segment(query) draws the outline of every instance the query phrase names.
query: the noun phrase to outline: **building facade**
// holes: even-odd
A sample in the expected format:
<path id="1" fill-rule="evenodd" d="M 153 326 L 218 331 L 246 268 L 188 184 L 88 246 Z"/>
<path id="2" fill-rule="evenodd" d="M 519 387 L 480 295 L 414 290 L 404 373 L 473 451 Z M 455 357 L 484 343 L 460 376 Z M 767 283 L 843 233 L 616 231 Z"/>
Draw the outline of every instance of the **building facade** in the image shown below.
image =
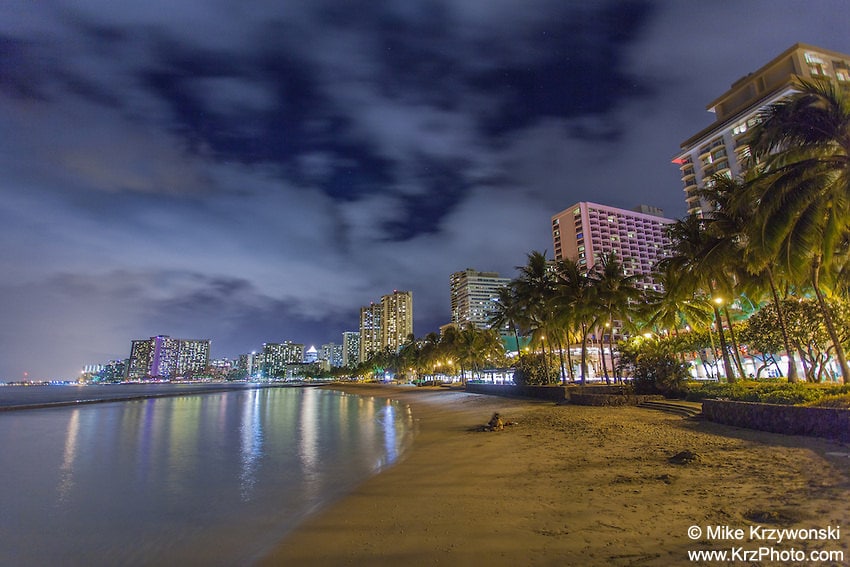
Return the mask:
<path id="1" fill-rule="evenodd" d="M 451 322 L 461 327 L 469 323 L 480 329 L 490 329 L 489 322 L 495 309 L 499 290 L 510 284 L 510 278 L 501 278 L 497 272 L 482 272 L 469 268 L 465 270 L 453 273 L 450 277 Z"/>
<path id="2" fill-rule="evenodd" d="M 408 336 L 413 333 L 413 305 L 412 292 L 394 290 L 392 294 L 382 296 L 380 303 L 371 302 L 369 306 L 361 307 L 360 314 L 359 347 L 359 358 L 361 362 L 366 360 L 373 354 L 388 349 L 396 351 L 404 344 Z"/>
<path id="3" fill-rule="evenodd" d="M 262 357 L 262 377 L 267 378 L 271 378 L 284 375 L 286 371 L 287 365 L 300 364 L 304 361 L 304 345 L 287 341 L 280 343 L 264 343 Z"/>
<path id="4" fill-rule="evenodd" d="M 577 261 L 582 268 L 589 272 L 604 254 L 615 253 L 622 264 L 626 275 L 636 275 L 638 285 L 644 289 L 658 289 L 658 283 L 651 277 L 657 263 L 670 252 L 671 243 L 666 231 L 666 226 L 676 221 L 658 215 L 663 213 L 660 209 L 642 206 L 632 211 L 589 202 L 580 202 L 554 215 L 551 220 L 555 260 L 570 259 Z"/>
<path id="5" fill-rule="evenodd" d="M 263 353 L 252 352 L 239 355 L 237 366 L 238 370 L 244 372 L 246 377 L 251 378 L 259 378 L 262 371 L 263 359 Z"/>
<path id="6" fill-rule="evenodd" d="M 343 354 L 344 348 L 343 344 L 330 343 L 322 345 L 321 350 L 320 359 L 327 362 L 330 368 L 334 368 L 344 366 L 343 361 Z"/>
<path id="7" fill-rule="evenodd" d="M 382 312 L 381 333 L 381 347 L 396 352 L 405 344 L 409 335 L 413 334 L 413 300 L 411 291 L 400 291 L 394 290 L 392 294 L 382 296 L 381 301 Z"/>
<path id="8" fill-rule="evenodd" d="M 381 333 L 382 307 L 380 303 L 376 304 L 374 302 L 367 306 L 361 307 L 360 312 L 359 334 L 360 338 L 359 343 L 359 361 L 365 361 L 373 354 L 381 351 Z"/>
<path id="9" fill-rule="evenodd" d="M 143 340 L 132 340 L 131 345 L 131 351 L 127 366 L 127 379 L 138 380 L 153 378 L 162 378 L 169 379 L 177 377 L 188 377 L 203 372 L 209 364 L 210 346 L 210 340 L 177 339 L 161 335 Z"/>
<path id="10" fill-rule="evenodd" d="M 730 89 L 709 104 L 707 110 L 715 114 L 715 122 L 682 143 L 680 152 L 672 160 L 679 167 L 689 214 L 700 214 L 708 210 L 708 206 L 697 194 L 698 190 L 705 187 L 714 175 L 722 175 L 733 179 L 743 174 L 749 154 L 746 142 L 747 133 L 758 121 L 758 115 L 761 110 L 794 92 L 794 82 L 797 77 L 808 80 L 822 78 L 829 78 L 850 86 L 850 55 L 840 53 L 804 44 L 797 43 L 759 69 L 733 83 Z"/>
<path id="11" fill-rule="evenodd" d="M 319 359 L 319 353 L 315 346 L 311 346 L 305 351 L 303 361 L 305 364 L 309 364 L 316 363 Z"/>
<path id="12" fill-rule="evenodd" d="M 351 366 L 356 366 L 360 360 L 360 332 L 347 331 L 343 333 L 342 356 L 342 366 L 348 367 Z"/>

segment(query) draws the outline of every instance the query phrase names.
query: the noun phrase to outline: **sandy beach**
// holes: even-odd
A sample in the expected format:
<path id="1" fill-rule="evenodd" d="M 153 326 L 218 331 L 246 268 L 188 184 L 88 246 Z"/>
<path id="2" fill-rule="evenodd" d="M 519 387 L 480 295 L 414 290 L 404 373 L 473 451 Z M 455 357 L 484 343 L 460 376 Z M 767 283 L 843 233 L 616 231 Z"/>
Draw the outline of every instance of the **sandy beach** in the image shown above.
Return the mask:
<path id="1" fill-rule="evenodd" d="M 413 447 L 397 465 L 366 481 L 351 494 L 314 515 L 292 533 L 260 564 L 267 565 L 512 565 L 790 565 L 802 562 L 741 561 L 732 555 L 728 561 L 691 561 L 688 550 L 772 549 L 774 554 L 793 549 L 808 555 L 814 550 L 843 552 L 844 561 L 823 561 L 817 565 L 850 564 L 850 447 L 836 442 L 751 431 L 639 408 L 594 408 L 479 395 L 456 391 L 395 386 L 353 385 L 336 388 L 359 395 L 394 398 L 410 406 L 417 428 Z M 750 532 L 751 525 L 767 528 L 834 528 L 829 539 L 799 539 L 778 543 L 773 532 Z M 517 424 L 498 432 L 479 431 L 496 411 Z M 709 531 L 718 525 L 745 531 L 743 539 L 734 535 L 721 539 Z M 693 452 L 698 459 L 685 463 L 670 462 L 681 451 Z"/>

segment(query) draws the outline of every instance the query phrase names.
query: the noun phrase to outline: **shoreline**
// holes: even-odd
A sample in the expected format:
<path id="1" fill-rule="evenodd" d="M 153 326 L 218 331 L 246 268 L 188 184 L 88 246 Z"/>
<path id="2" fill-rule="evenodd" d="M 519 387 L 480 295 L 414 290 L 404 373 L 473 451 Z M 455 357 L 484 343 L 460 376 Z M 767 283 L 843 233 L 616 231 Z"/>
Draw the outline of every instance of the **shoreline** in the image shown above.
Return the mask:
<path id="1" fill-rule="evenodd" d="M 494 397 L 446 389 L 354 384 L 337 384 L 324 387 L 362 396 L 394 399 L 411 407 L 417 430 L 412 445 L 400 462 L 370 478 L 296 527 L 258 564 L 263 565 L 603 565 L 688 565 L 688 550 L 727 549 L 732 544 L 758 549 L 758 542 L 691 540 L 687 528 L 723 525 L 747 530 L 750 526 L 823 528 L 847 525 L 839 540 L 768 542 L 777 550 L 797 549 L 839 551 L 850 560 L 850 458 L 847 443 L 754 431 L 637 408 L 594 408 L 523 399 Z M 479 431 L 495 410 L 517 424 L 497 433 Z M 684 450 L 697 454 L 696 462 L 675 465 L 670 458 Z"/>
<path id="2" fill-rule="evenodd" d="M 79 386 L 73 385 L 47 386 L 7 386 L 11 388 L 48 388 L 55 389 L 50 393 L 81 391 L 81 389 L 92 389 L 85 392 L 93 392 L 98 389 L 117 389 L 126 388 L 131 391 L 125 393 L 107 392 L 100 396 L 92 397 L 64 396 L 67 399 L 38 401 L 21 403 L 9 403 L 0 396 L 0 412 L 45 409 L 94 404 L 196 395 L 268 388 L 289 387 L 320 387 L 324 384 L 289 384 L 235 383 L 231 384 L 221 383 L 213 383 L 195 384 L 188 383 L 184 384 L 148 384 L 140 385 L 126 384 L 92 385 Z M 138 392 L 137 388 L 158 389 L 164 390 L 157 392 Z"/>

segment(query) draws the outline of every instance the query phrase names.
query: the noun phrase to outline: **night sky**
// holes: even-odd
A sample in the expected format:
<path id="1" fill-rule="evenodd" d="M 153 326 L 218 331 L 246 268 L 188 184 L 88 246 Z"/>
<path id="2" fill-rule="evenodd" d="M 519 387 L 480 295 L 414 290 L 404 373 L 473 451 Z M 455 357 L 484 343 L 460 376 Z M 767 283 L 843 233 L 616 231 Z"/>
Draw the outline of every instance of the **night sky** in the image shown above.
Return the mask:
<path id="1" fill-rule="evenodd" d="M 642 203 L 663 207 L 671 218 L 685 215 L 684 193 L 672 158 L 682 141 L 713 121 L 705 106 L 738 80 L 798 41 L 850 54 L 850 1 L 554 1 L 550 0 L 317 1 L 148 0 L 144 2 L 3 0 L 0 9 L 0 380 L 75 377 L 84 365 L 129 356 L 130 340 L 159 334 L 211 339 L 214 358 L 256 350 L 265 342 L 340 343 L 342 331 L 357 330 L 359 308 L 395 289 L 414 291 L 415 335 L 422 336 L 450 319 L 448 275 L 468 267 L 513 275 L 530 250 L 551 250 L 550 216 L 585 199 L 630 209 Z"/>

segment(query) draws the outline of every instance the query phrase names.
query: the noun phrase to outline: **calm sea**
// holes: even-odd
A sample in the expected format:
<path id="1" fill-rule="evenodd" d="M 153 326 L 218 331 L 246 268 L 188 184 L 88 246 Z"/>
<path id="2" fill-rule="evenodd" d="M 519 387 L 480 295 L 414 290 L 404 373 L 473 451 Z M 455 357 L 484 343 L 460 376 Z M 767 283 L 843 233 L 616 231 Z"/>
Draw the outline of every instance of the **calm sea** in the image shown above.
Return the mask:
<path id="1" fill-rule="evenodd" d="M 394 462 L 409 445 L 413 431 L 411 414 L 398 403 L 310 388 L 269 388 L 0 413 L 0 565 L 244 565 L 259 557 L 316 508 L 351 490 L 356 484 Z"/>

